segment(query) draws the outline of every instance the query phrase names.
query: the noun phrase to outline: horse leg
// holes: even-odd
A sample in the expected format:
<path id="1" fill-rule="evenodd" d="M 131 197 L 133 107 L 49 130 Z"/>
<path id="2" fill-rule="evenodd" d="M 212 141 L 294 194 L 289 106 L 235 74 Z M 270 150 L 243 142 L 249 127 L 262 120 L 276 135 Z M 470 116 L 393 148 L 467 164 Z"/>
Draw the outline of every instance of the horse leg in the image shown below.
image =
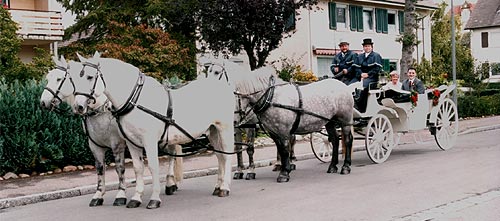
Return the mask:
<path id="1" fill-rule="evenodd" d="M 279 151 L 277 151 L 277 154 L 276 163 L 275 163 L 273 168 L 272 171 L 281 171 L 282 166 L 281 163 L 281 159 Z"/>
<path id="2" fill-rule="evenodd" d="M 244 179 L 248 180 L 255 179 L 256 175 L 255 170 L 255 165 L 253 157 L 254 153 L 254 144 L 256 133 L 256 129 L 254 128 L 250 128 L 246 130 L 247 140 L 248 145 L 247 150 L 247 152 L 249 160 L 248 172 L 246 178 Z"/>
<path id="3" fill-rule="evenodd" d="M 294 146 L 296 142 L 296 136 L 294 135 L 292 135 L 289 140 L 289 146 L 290 158 L 290 162 L 296 161 L 297 159 L 294 152 Z M 291 170 L 296 170 L 296 165 L 293 163 L 291 163 Z"/>
<path id="4" fill-rule="evenodd" d="M 290 178 L 289 174 L 291 170 L 290 165 L 290 154 L 288 148 L 290 144 L 289 139 L 285 138 L 283 139 L 278 135 L 273 134 L 271 133 L 270 135 L 277 147 L 278 152 L 281 160 L 281 169 L 277 179 L 277 182 L 281 183 L 282 182 L 288 182 Z"/>
<path id="5" fill-rule="evenodd" d="M 342 136 L 343 146 L 346 148 L 344 152 L 345 152 L 345 156 L 344 163 L 342 167 L 341 174 L 349 174 L 351 170 L 350 165 L 351 167 L 351 160 L 352 148 L 353 138 L 351 130 L 351 126 L 342 126 L 341 133 L 342 131 Z"/>
<path id="6" fill-rule="evenodd" d="M 339 148 L 339 137 L 337 132 L 335 123 L 331 122 L 329 122 L 325 127 L 327 131 L 328 135 L 328 140 L 332 143 L 333 149 L 332 155 L 332 159 L 328 168 L 327 173 L 337 173 L 338 170 L 337 166 L 338 162 Z"/>
<path id="7" fill-rule="evenodd" d="M 97 146 L 89 139 L 88 142 L 89 142 L 89 146 L 93 155 L 94 155 L 95 161 L 95 165 L 97 176 L 97 189 L 89 204 L 90 207 L 100 206 L 103 205 L 103 197 L 105 193 L 105 159 L 105 149 Z"/>
<path id="8" fill-rule="evenodd" d="M 159 168 L 158 149 L 158 145 L 157 140 L 159 139 L 152 136 L 145 135 L 143 141 L 144 147 L 146 151 L 146 155 L 148 160 L 148 167 L 151 173 L 152 179 L 152 193 L 150 199 L 146 208 L 149 209 L 155 209 L 160 207 L 161 201 L 160 197 L 159 197 L 161 190 L 159 176 Z"/>
<path id="9" fill-rule="evenodd" d="M 243 175 L 244 175 L 243 171 L 245 168 L 243 160 L 242 151 L 241 153 L 242 147 L 242 146 L 238 144 L 235 145 L 235 150 L 237 153 L 237 168 L 235 173 L 234 174 L 233 179 L 243 179 Z M 243 139 L 242 138 L 242 129 L 238 128 L 236 128 L 235 131 L 235 142 L 237 143 L 241 143 Z"/>
<path id="10" fill-rule="evenodd" d="M 177 184 L 182 180 L 183 176 L 182 171 L 183 173 L 182 164 L 182 158 L 178 157 L 169 156 L 168 159 L 168 168 L 166 177 L 166 181 L 165 194 L 168 195 L 173 195 L 175 191 L 179 190 Z M 182 147 L 179 145 L 168 145 L 168 149 L 169 149 L 171 153 L 178 154 L 182 152 Z"/>
<path id="11" fill-rule="evenodd" d="M 114 201 L 113 206 L 121 206 L 126 205 L 127 198 L 126 197 L 125 190 L 126 192 L 125 178 L 124 174 L 125 172 L 125 168 L 124 155 L 126 146 L 124 142 L 122 143 L 113 145 L 112 149 L 114 156 L 116 166 L 115 169 L 117 173 L 119 181 L 118 192 L 116 196 Z"/>
<path id="12" fill-rule="evenodd" d="M 212 194 L 220 197 L 224 197 L 228 196 L 230 191 L 231 175 L 231 155 L 226 154 L 216 153 L 216 156 L 218 160 L 218 176 L 215 188 Z M 212 146 L 218 150 L 229 152 L 234 152 L 234 132 L 233 128 L 224 128 L 226 126 L 216 125 L 212 125 L 210 128 L 209 139 Z"/>
<path id="13" fill-rule="evenodd" d="M 142 196 L 144 192 L 144 183 L 143 174 L 144 170 L 143 155 L 143 150 L 144 149 L 137 147 L 131 143 L 127 142 L 127 145 L 129 149 L 132 159 L 136 181 L 135 193 L 134 195 L 129 202 L 126 207 L 129 208 L 134 208 L 139 207 L 142 202 Z"/>

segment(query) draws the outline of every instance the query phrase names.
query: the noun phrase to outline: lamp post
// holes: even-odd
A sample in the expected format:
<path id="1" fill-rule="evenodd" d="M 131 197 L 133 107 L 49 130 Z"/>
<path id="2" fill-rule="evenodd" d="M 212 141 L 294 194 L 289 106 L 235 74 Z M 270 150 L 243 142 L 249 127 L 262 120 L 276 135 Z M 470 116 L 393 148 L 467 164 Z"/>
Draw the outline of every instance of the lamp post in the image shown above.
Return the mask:
<path id="1" fill-rule="evenodd" d="M 450 0 L 451 4 L 451 32 L 452 60 L 452 68 L 453 84 L 457 86 L 456 77 L 456 60 L 455 53 L 456 55 L 455 42 L 455 26 L 454 11 L 454 7 L 453 0 Z M 456 105 L 457 103 L 457 87 L 455 87 L 453 93 L 453 100 Z"/>

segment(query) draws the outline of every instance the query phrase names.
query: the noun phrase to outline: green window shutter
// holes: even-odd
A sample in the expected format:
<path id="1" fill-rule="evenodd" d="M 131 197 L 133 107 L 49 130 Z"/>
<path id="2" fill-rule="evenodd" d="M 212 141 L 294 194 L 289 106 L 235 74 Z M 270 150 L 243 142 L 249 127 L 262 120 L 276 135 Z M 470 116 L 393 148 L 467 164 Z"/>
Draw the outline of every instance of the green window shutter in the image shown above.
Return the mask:
<path id="1" fill-rule="evenodd" d="M 354 6 L 350 5 L 349 8 L 350 25 L 351 32 L 352 31 L 357 31 L 357 23 L 358 25 L 357 18 L 357 10 L 356 6 Z"/>
<path id="2" fill-rule="evenodd" d="M 329 10 L 329 28 L 332 30 L 336 30 L 336 4 L 333 2 L 329 2 L 328 6 Z"/>
<path id="3" fill-rule="evenodd" d="M 402 11 L 398 11 L 399 27 L 399 31 L 400 33 L 404 33 L 404 12 Z"/>
<path id="4" fill-rule="evenodd" d="M 360 32 L 363 32 L 364 28 L 363 30 L 363 7 L 359 6 L 357 8 L 357 15 L 358 29 L 356 29 Z"/>
<path id="5" fill-rule="evenodd" d="M 383 60 L 382 64 L 383 62 L 383 71 L 386 72 L 390 72 L 390 63 L 389 59 L 383 59 L 382 62 Z"/>
<path id="6" fill-rule="evenodd" d="M 376 32 L 379 33 L 388 33 L 388 13 L 386 9 L 377 9 L 375 10 L 376 16 Z"/>
<path id="7" fill-rule="evenodd" d="M 376 8 L 375 11 L 375 19 L 376 17 L 375 26 L 376 32 L 378 33 L 382 32 L 382 15 L 381 11 L 383 10 Z"/>
<path id="8" fill-rule="evenodd" d="M 384 16 L 383 17 L 382 32 L 387 34 L 388 32 L 388 13 L 387 9 L 384 9 L 383 12 Z"/>

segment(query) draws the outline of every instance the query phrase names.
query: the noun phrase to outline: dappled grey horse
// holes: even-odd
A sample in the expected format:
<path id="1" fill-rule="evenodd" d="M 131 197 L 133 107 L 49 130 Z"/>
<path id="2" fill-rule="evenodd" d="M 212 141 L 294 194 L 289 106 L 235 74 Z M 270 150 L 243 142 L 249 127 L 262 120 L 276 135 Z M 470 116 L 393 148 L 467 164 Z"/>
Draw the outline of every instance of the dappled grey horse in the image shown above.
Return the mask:
<path id="1" fill-rule="evenodd" d="M 327 171 L 329 173 L 337 173 L 339 138 L 336 128 L 340 127 L 345 156 L 344 163 L 340 174 L 350 174 L 351 154 L 353 138 L 351 131 L 353 119 L 353 107 L 354 103 L 351 91 L 341 81 L 329 79 L 301 86 L 285 82 L 278 78 L 273 70 L 267 69 L 262 69 L 250 72 L 231 62 L 225 60 L 218 64 L 215 60 L 210 70 L 211 74 L 216 75 L 226 72 L 234 78 L 235 87 L 242 99 L 241 107 L 246 111 L 251 109 L 257 116 L 259 120 L 276 144 L 281 158 L 282 168 L 276 181 L 281 182 L 287 182 L 290 178 L 289 174 L 291 170 L 290 157 L 288 149 L 290 145 L 290 139 L 293 134 L 306 134 L 320 130 L 325 125 L 329 139 L 333 146 L 332 160 Z M 230 74 L 234 72 L 239 74 Z"/>

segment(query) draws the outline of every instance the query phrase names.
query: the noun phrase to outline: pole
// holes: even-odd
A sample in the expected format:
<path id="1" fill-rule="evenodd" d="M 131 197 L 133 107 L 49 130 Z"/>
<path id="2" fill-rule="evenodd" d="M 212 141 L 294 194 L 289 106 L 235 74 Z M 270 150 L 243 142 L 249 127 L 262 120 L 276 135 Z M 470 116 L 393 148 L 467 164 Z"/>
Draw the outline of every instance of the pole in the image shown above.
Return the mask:
<path id="1" fill-rule="evenodd" d="M 453 0 L 449 0 L 451 1 L 451 34 L 452 54 L 452 68 L 453 84 L 455 85 L 457 84 L 456 79 L 456 57 L 455 38 L 455 26 L 454 11 L 454 7 Z M 455 87 L 453 93 L 453 100 L 456 105 L 457 103 L 457 87 Z"/>

